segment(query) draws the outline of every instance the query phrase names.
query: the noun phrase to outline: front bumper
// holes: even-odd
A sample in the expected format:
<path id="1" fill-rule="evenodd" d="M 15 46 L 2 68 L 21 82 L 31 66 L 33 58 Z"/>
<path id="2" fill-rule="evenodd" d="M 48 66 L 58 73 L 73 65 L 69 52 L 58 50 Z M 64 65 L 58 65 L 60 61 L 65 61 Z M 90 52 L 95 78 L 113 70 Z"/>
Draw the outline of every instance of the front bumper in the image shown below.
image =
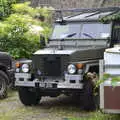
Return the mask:
<path id="1" fill-rule="evenodd" d="M 53 88 L 64 89 L 83 89 L 83 83 L 80 81 L 84 79 L 83 78 L 82 75 L 70 75 L 66 74 L 65 76 L 65 80 L 63 82 L 62 78 L 61 80 L 59 79 L 58 81 L 54 81 L 54 78 L 52 81 L 48 79 L 49 80 L 39 81 L 39 79 L 35 79 L 32 81 L 30 81 L 31 75 L 32 74 L 22 73 L 16 73 L 15 76 L 16 80 L 15 82 L 15 86 L 31 87 L 42 88 L 47 88 L 45 89 L 49 88 Z M 22 77 L 22 81 L 21 79 Z"/>

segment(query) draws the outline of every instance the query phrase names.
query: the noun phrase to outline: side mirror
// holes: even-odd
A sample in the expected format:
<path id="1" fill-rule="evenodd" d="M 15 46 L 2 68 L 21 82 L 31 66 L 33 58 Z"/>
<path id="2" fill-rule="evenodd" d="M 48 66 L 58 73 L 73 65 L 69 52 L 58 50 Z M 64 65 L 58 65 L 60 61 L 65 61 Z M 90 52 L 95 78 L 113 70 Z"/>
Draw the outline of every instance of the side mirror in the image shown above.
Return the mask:
<path id="1" fill-rule="evenodd" d="M 40 47 L 43 48 L 46 46 L 45 37 L 42 35 L 40 35 Z"/>

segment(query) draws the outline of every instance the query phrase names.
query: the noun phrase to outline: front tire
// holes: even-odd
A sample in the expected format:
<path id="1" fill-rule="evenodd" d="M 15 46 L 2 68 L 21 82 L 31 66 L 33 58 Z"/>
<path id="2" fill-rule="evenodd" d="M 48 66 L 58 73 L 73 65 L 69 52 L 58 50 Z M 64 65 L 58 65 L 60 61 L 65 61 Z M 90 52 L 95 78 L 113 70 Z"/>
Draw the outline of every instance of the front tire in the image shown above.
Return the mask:
<path id="1" fill-rule="evenodd" d="M 34 92 L 35 91 L 30 91 L 30 88 L 22 87 L 20 87 L 18 91 L 19 95 L 19 98 L 22 103 L 27 106 L 34 105 L 40 104 L 39 103 L 39 102 L 41 98 L 37 93 L 36 91 Z"/>
<path id="2" fill-rule="evenodd" d="M 0 70 L 0 97 L 1 99 L 6 98 L 7 94 L 7 85 L 8 77 L 5 72 L 4 72 Z"/>

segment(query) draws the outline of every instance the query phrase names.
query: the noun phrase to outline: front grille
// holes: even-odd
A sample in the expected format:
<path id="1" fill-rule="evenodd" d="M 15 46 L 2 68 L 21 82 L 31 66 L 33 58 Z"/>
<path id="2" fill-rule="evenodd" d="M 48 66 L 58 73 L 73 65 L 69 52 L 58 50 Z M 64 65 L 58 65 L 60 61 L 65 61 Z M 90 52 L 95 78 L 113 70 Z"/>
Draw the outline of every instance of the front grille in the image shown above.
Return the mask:
<path id="1" fill-rule="evenodd" d="M 49 57 L 44 58 L 44 72 L 45 76 L 61 76 L 61 61 L 60 57 L 53 56 L 49 56 Z"/>
<path id="2" fill-rule="evenodd" d="M 37 71 L 40 71 L 41 72 L 43 76 L 53 76 L 51 77 L 63 76 L 65 70 L 67 69 L 68 61 L 69 60 L 67 55 L 37 55 L 33 56 L 33 67 L 37 74 Z"/>

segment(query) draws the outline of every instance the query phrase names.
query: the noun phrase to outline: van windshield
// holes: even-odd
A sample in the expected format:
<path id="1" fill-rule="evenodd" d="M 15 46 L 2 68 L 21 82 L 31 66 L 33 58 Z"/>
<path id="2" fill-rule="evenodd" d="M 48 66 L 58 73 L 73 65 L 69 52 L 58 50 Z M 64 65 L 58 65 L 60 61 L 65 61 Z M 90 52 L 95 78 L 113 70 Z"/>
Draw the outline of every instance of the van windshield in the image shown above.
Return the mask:
<path id="1" fill-rule="evenodd" d="M 74 38 L 75 39 L 108 39 L 106 38 L 110 37 L 111 31 L 111 24 L 107 24 L 97 23 L 99 22 L 93 23 L 94 22 L 90 23 L 70 23 L 65 25 L 55 24 L 51 38 L 52 39 L 60 39 L 69 34 L 76 33 L 75 35 L 69 38 L 65 37 L 68 39 Z"/>

